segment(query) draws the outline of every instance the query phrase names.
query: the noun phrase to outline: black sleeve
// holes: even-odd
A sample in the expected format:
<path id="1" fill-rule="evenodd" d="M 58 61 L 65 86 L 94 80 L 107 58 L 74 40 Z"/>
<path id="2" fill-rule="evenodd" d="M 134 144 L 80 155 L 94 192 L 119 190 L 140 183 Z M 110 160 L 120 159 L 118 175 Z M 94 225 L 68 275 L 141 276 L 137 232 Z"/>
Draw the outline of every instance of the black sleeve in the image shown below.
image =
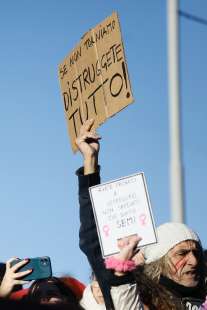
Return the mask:
<path id="1" fill-rule="evenodd" d="M 79 193 L 80 215 L 80 222 L 79 243 L 80 249 L 84 252 L 87 257 L 92 269 L 94 272 L 103 294 L 107 310 L 108 309 L 113 309 L 113 305 L 110 293 L 110 287 L 133 282 L 134 280 L 132 275 L 130 274 L 121 277 L 115 276 L 113 272 L 105 268 L 104 261 L 102 257 L 101 250 L 99 243 L 97 230 L 90 199 L 89 191 L 89 187 L 96 185 L 100 183 L 100 175 L 99 173 L 100 167 L 98 168 L 98 172 L 91 174 L 87 175 L 83 175 L 83 167 L 78 169 L 76 173 L 78 175 L 79 185 Z"/>

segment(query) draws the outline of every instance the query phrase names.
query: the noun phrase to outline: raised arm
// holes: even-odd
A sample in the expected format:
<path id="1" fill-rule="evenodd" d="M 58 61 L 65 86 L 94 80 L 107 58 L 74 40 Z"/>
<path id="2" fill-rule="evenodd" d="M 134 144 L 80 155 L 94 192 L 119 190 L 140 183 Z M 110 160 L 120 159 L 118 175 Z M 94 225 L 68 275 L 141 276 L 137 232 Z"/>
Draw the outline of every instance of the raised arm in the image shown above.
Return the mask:
<path id="1" fill-rule="evenodd" d="M 90 186 L 96 185 L 100 183 L 100 179 L 98 162 L 99 144 L 100 137 L 96 133 L 91 131 L 93 120 L 88 121 L 81 127 L 80 134 L 76 141 L 78 147 L 83 156 L 84 163 L 84 167 L 80 168 L 76 173 L 78 175 L 79 185 L 80 220 L 81 223 L 79 236 L 80 238 L 80 247 L 87 257 L 90 264 L 94 272 L 100 287 L 102 291 L 107 309 L 113 309 L 113 304 L 110 293 L 111 286 L 116 286 L 131 282 L 133 278 L 132 276 L 128 274 L 121 277 L 116 276 L 113 271 L 106 269 L 101 253 L 96 226 L 91 203 L 88 190 Z"/>

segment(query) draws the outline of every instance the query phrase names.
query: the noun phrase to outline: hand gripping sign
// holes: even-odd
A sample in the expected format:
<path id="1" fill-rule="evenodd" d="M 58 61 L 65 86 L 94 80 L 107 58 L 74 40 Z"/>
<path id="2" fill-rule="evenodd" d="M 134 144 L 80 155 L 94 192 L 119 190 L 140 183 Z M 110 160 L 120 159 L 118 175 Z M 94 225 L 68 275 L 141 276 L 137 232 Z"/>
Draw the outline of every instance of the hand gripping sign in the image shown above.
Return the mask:
<path id="1" fill-rule="evenodd" d="M 139 235 L 142 239 L 139 244 L 139 247 L 157 242 L 154 222 L 147 188 L 145 178 L 143 173 L 138 173 L 133 175 L 121 178 L 107 183 L 103 183 L 100 185 L 94 186 L 89 189 L 91 199 L 98 232 L 103 258 L 119 252 L 117 245 L 119 239 L 133 235 Z"/>
<path id="2" fill-rule="evenodd" d="M 133 98 L 128 74 L 119 22 L 117 13 L 114 13 L 101 23 L 86 33 L 83 37 L 80 42 L 64 60 L 59 66 L 59 78 L 68 128 L 70 138 L 73 151 L 77 150 L 75 140 L 79 133 L 80 128 L 85 120 L 95 118 L 94 128 L 96 128 L 112 116 L 128 105 L 133 102 Z"/>

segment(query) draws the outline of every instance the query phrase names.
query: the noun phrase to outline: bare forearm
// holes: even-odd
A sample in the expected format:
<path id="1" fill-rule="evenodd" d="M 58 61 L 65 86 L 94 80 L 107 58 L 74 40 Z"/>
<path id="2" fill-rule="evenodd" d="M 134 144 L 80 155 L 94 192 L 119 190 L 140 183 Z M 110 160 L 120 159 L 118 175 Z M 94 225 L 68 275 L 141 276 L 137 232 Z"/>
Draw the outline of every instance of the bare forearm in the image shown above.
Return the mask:
<path id="1" fill-rule="evenodd" d="M 92 155 L 85 158 L 84 159 L 84 175 L 86 175 L 94 173 L 97 171 L 98 161 L 98 156 L 96 155 Z"/>

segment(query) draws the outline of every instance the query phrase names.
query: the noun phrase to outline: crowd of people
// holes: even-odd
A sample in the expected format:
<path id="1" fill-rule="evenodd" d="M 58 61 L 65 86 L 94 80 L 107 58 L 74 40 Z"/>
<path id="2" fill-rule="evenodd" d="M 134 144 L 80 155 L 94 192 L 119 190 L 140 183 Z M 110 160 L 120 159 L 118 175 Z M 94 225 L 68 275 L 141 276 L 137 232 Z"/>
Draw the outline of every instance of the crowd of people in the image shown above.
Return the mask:
<path id="1" fill-rule="evenodd" d="M 100 168 L 98 161 L 100 136 L 92 129 L 94 120 L 87 120 L 82 126 L 76 142 L 77 146 L 83 157 L 83 166 L 76 171 L 79 187 L 80 222 L 79 243 L 80 249 L 85 253 L 92 270 L 91 283 L 86 286 L 77 280 L 70 277 L 51 277 L 33 281 L 27 290 L 22 286 L 27 282 L 23 278 L 34 271 L 32 270 L 21 271 L 21 267 L 27 264 L 29 260 L 23 260 L 14 265 L 12 264 L 13 258 L 4 263 L 0 263 L 0 309 L 65 309 L 70 310 L 77 309 L 94 310 L 98 309 L 109 310 L 199 310 L 207 309 L 207 283 L 206 260 L 207 252 L 203 250 L 199 236 L 185 224 L 171 222 L 165 223 L 157 227 L 157 243 L 140 248 L 138 246 L 142 236 L 128 236 L 118 241 L 119 253 L 105 259 L 102 256 L 96 225 L 89 193 L 89 187 L 100 184 Z"/>

